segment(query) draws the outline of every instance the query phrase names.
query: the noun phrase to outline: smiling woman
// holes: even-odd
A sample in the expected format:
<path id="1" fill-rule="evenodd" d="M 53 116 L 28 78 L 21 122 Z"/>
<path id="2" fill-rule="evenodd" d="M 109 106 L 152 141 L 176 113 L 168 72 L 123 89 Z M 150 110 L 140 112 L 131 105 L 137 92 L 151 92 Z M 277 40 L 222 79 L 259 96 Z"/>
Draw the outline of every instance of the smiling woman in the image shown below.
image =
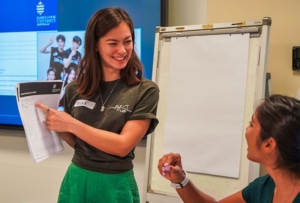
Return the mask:
<path id="1" fill-rule="evenodd" d="M 141 139 L 153 131 L 158 123 L 156 116 L 159 94 L 158 86 L 152 81 L 143 77 L 142 65 L 134 49 L 135 36 L 133 23 L 126 11 L 118 7 L 101 9 L 92 16 L 86 28 L 85 41 L 85 53 L 79 65 L 80 72 L 76 81 L 72 81 L 66 88 L 64 98 L 65 112 L 51 109 L 46 116 L 47 128 L 58 132 L 61 136 L 75 151 L 72 161 L 62 183 L 59 195 L 58 202 L 95 202 L 99 199 L 104 202 L 117 203 L 117 202 L 140 203 L 139 194 L 133 171 L 134 149 Z M 47 107 L 37 102 L 36 106 L 46 111 Z"/>
<path id="2" fill-rule="evenodd" d="M 105 78 L 113 75 L 110 73 L 116 71 L 116 77 L 118 77 L 120 70 L 124 69 L 124 68 L 131 57 L 133 50 L 133 43 L 132 34 L 129 27 L 127 23 L 122 22 L 114 29 L 105 34 L 102 38 L 98 41 L 96 50 L 101 57 L 101 61 L 103 69 L 103 74 L 104 80 L 112 80 L 116 78 Z"/>

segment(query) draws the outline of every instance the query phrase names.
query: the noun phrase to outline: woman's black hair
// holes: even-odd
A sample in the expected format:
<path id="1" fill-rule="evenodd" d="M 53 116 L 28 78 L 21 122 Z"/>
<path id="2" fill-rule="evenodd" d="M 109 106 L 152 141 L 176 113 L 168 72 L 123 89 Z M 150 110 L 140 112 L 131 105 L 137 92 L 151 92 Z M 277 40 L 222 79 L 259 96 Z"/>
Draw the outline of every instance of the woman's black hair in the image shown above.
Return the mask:
<path id="1" fill-rule="evenodd" d="M 275 140 L 277 144 L 277 148 L 278 156 L 277 158 L 278 168 L 284 168 L 290 171 L 300 177 L 300 101 L 295 98 L 281 95 L 272 95 L 266 98 L 263 103 L 259 105 L 256 111 L 256 115 L 261 127 L 260 137 L 262 141 L 263 141 L 271 137 Z"/>

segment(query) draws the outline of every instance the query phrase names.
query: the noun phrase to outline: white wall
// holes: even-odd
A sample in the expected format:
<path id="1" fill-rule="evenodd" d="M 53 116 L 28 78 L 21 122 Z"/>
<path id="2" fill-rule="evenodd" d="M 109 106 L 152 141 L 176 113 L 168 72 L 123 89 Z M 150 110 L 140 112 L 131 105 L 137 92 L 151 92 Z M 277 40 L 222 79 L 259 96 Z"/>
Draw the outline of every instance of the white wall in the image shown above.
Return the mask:
<path id="1" fill-rule="evenodd" d="M 55 156 L 38 163 L 36 163 L 31 159 L 24 133 L 23 131 L 11 130 L 0 130 L 0 203 L 52 203 L 57 202 L 57 196 L 61 181 L 72 157 L 73 151 L 71 148 L 66 145 L 64 151 Z M 135 167 L 134 170 L 140 191 L 142 194 L 144 183 L 144 177 L 145 143 L 141 142 L 136 149 Z"/>
<path id="2" fill-rule="evenodd" d="M 271 73 L 272 94 L 282 94 L 295 97 L 300 87 L 300 71 L 292 71 L 292 46 L 300 46 L 300 22 L 299 24 L 300 14 L 299 10 L 300 6 L 300 1 L 296 0 L 275 1 L 273 0 L 254 0 L 250 1 L 232 0 L 228 0 L 224 3 L 219 0 L 207 0 L 207 19 L 208 23 L 221 22 L 226 22 L 261 19 L 261 18 L 266 16 L 271 17 L 272 21 L 270 32 L 270 37 L 268 53 L 268 63 L 267 72 Z"/>
<path id="3" fill-rule="evenodd" d="M 168 18 L 168 26 L 187 25 L 202 24 L 206 23 L 207 9 L 207 0 L 169 0 L 169 4 L 168 9 L 169 9 Z"/>

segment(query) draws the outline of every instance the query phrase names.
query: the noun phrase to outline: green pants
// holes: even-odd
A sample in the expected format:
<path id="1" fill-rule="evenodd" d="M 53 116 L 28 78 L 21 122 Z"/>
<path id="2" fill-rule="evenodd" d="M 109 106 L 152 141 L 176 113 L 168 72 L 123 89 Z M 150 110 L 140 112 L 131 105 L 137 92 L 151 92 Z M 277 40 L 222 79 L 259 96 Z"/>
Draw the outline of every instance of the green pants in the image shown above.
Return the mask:
<path id="1" fill-rule="evenodd" d="M 58 199 L 58 203 L 140 203 L 139 196 L 138 188 L 134 177 L 133 170 L 117 174 L 108 174 L 90 171 L 81 168 L 72 163 L 71 163 L 67 171 L 62 183 L 60 190 Z"/>

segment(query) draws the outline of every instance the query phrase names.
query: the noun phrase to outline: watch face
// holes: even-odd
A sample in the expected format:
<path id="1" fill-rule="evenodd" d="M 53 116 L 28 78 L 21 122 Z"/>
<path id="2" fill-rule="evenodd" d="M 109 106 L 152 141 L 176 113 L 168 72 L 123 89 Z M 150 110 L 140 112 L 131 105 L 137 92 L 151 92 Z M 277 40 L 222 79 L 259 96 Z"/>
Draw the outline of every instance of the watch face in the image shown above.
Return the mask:
<path id="1" fill-rule="evenodd" d="M 171 186 L 176 189 L 181 188 L 183 188 L 183 186 L 179 183 L 171 183 Z"/>

